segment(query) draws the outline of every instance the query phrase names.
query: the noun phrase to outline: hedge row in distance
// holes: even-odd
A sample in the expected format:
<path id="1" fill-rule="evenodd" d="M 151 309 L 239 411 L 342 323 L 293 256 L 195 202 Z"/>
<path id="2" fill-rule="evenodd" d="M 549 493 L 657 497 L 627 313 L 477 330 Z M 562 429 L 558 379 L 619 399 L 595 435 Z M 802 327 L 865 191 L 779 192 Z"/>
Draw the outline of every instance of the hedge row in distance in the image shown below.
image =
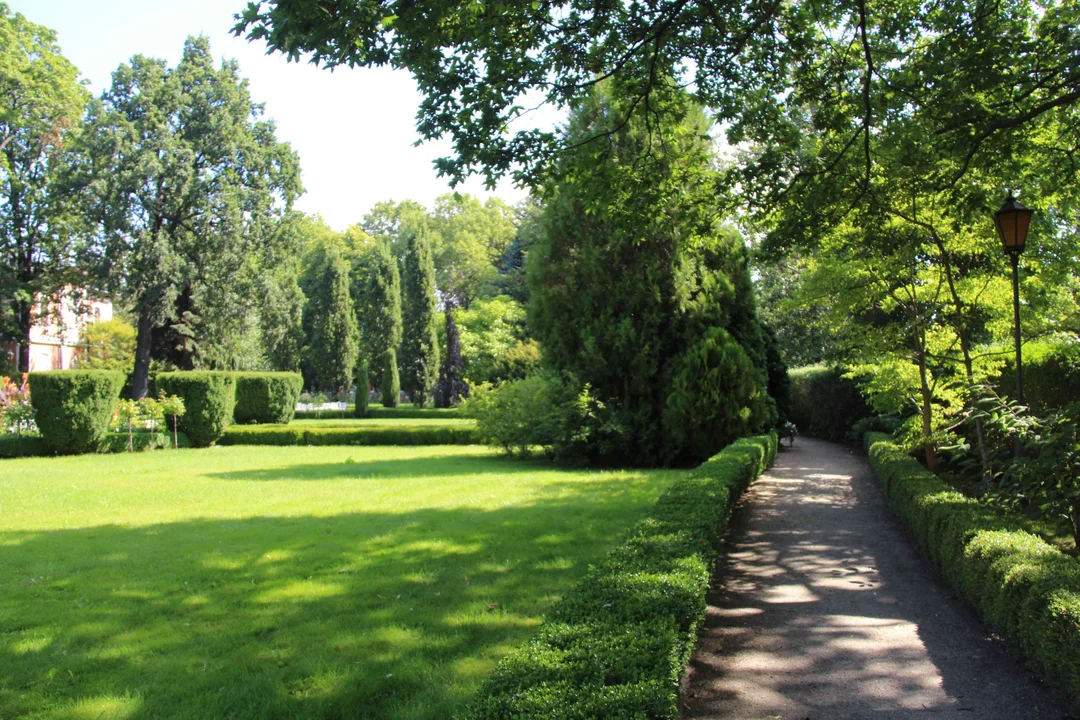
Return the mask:
<path id="1" fill-rule="evenodd" d="M 476 429 L 471 427 L 453 427 L 396 425 L 396 426 L 349 427 L 239 426 L 230 428 L 220 440 L 220 445 L 315 445 L 419 446 L 424 445 L 466 445 L 479 444 L 480 440 Z"/>
<path id="2" fill-rule="evenodd" d="M 380 405 L 369 405 L 365 417 L 375 419 L 447 419 L 463 417 L 457 408 L 444 409 L 432 408 L 419 408 L 409 407 L 387 408 Z M 297 411 L 293 419 L 301 420 L 308 420 L 321 419 L 325 420 L 342 419 L 350 419 L 361 416 L 355 415 L 355 405 L 350 404 L 343 410 Z"/>
<path id="3" fill-rule="evenodd" d="M 844 440 L 846 434 L 857 421 L 873 416 L 873 412 L 866 403 L 854 381 L 843 377 L 843 370 L 817 365 L 789 370 L 791 388 L 791 407 L 789 418 L 797 427 L 801 435 L 837 441 Z"/>
<path id="4" fill-rule="evenodd" d="M 169 395 L 175 395 L 184 399 L 185 413 L 180 419 L 179 426 L 185 433 L 194 447 L 208 447 L 219 439 L 232 422 L 236 398 L 236 377 L 234 373 L 213 371 L 197 371 L 193 372 L 172 372 L 159 374 L 156 381 L 158 389 Z"/>
<path id="5" fill-rule="evenodd" d="M 287 424 L 293 419 L 297 402 L 303 386 L 303 378 L 299 373 L 279 372 L 236 372 L 236 394 L 235 417 L 236 423 Z"/>
<path id="6" fill-rule="evenodd" d="M 45 451 L 50 453 L 69 454 L 93 452 L 99 448 L 105 437 L 125 379 L 123 373 L 107 371 L 90 371 L 61 370 L 29 373 L 31 401 L 35 414 L 35 421 L 40 432 Z"/>
<path id="7" fill-rule="evenodd" d="M 679 718 L 679 682 L 691 655 L 706 608 L 706 594 L 725 527 L 739 494 L 771 463 L 777 450 L 776 435 L 740 439 L 665 490 L 650 512 L 608 556 L 550 610 L 533 641 L 507 655 L 483 686 L 469 713 L 471 718 Z"/>
<path id="8" fill-rule="evenodd" d="M 865 440 L 871 466 L 891 506 L 915 536 L 916 540 L 949 585 L 978 611 L 987 623 L 1023 654 L 1031 666 L 1075 705 L 1080 707 L 1080 561 L 1059 552 L 1040 538 L 1026 532 L 1004 512 L 982 504 L 955 491 L 900 450 L 886 434 L 868 433 Z"/>

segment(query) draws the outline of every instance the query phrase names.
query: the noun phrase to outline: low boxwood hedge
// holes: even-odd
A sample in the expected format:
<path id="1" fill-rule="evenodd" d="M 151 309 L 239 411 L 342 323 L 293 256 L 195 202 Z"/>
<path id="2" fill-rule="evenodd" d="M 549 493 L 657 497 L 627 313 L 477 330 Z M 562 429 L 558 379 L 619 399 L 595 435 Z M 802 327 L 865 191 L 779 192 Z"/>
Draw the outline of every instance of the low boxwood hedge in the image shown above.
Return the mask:
<path id="1" fill-rule="evenodd" d="M 179 420 L 179 429 L 185 432 L 194 447 L 208 447 L 219 439 L 232 422 L 236 396 L 236 378 L 233 373 L 213 371 L 159 373 L 157 377 L 157 387 L 168 395 L 175 395 L 184 399 L 185 413 Z"/>
<path id="2" fill-rule="evenodd" d="M 1030 665 L 1075 705 L 1080 707 L 1080 561 L 1059 552 L 1040 538 L 1029 533 L 1003 511 L 989 507 L 954 490 L 901 451 L 886 434 L 868 433 L 865 440 L 871 467 L 882 486 L 888 502 L 908 528 L 940 574 L 957 593 L 978 610 L 986 622 L 1025 657 Z"/>
<path id="3" fill-rule="evenodd" d="M 394 408 L 387 408 L 380 405 L 369 405 L 365 417 L 376 419 L 447 419 L 464 417 L 457 408 L 446 409 L 402 407 Z M 312 420 L 317 419 L 350 419 L 356 417 L 354 404 L 349 404 L 344 410 L 296 411 L 294 419 Z"/>
<path id="4" fill-rule="evenodd" d="M 11 458 L 41 456 L 48 454 L 40 436 L 34 435 L 18 435 L 13 433 L 0 435 L 0 458 Z"/>
<path id="5" fill-rule="evenodd" d="M 0 458 L 33 457 L 51 455 L 46 449 L 40 436 L 7 434 L 0 436 Z M 135 451 L 141 451 L 173 448 L 173 437 L 171 432 L 157 431 L 136 431 L 132 438 Z M 102 453 L 128 452 L 128 437 L 126 431 L 107 432 L 96 450 Z M 177 443 L 180 448 L 191 447 L 190 440 L 182 433 L 178 433 Z"/>
<path id="6" fill-rule="evenodd" d="M 361 427 L 302 427 L 278 425 L 274 426 L 235 426 L 229 429 L 219 441 L 221 445 L 362 445 L 376 446 L 463 445 L 480 444 L 476 428 L 404 425 Z"/>
<path id="7" fill-rule="evenodd" d="M 124 383 L 124 375 L 118 372 L 58 370 L 29 373 L 29 382 L 32 404 L 43 447 L 48 453 L 71 454 L 97 451 L 105 436 Z"/>
<path id="8" fill-rule="evenodd" d="M 505 657 L 482 687 L 469 712 L 471 718 L 679 718 L 679 682 L 691 655 L 706 608 L 706 594 L 725 527 L 739 494 L 771 463 L 777 450 L 776 435 L 739 439 L 667 489 L 658 500 L 647 517 L 632 529 L 627 538 L 550 610 L 533 640 Z"/>
<path id="9" fill-rule="evenodd" d="M 236 399 L 234 416 L 237 423 L 286 424 L 292 420 L 295 412 L 295 407 L 303 386 L 303 378 L 299 373 L 279 372 L 237 372 L 236 377 Z"/>

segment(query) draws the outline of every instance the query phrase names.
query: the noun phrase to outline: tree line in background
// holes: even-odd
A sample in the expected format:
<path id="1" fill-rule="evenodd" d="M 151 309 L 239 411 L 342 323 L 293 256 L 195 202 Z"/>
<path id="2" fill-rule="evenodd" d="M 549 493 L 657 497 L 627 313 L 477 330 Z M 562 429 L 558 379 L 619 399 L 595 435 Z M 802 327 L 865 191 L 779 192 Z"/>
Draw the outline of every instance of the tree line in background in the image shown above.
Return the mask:
<path id="1" fill-rule="evenodd" d="M 17 347 L 10 371 L 27 370 L 30 328 L 59 313 L 64 296 L 77 305 L 99 295 L 114 299 L 118 319 L 84 328 L 82 367 L 122 370 L 130 374 L 128 393 L 141 398 L 157 372 L 172 369 L 301 370 L 310 389 L 340 396 L 364 377 L 396 404 L 399 384 L 417 402 L 457 402 L 468 378 L 483 382 L 524 375 L 538 361 L 539 351 L 526 332 L 522 260 L 528 239 L 517 231 L 530 212 L 454 194 L 441 198 L 430 212 L 414 202 L 381 203 L 360 223 L 341 234 L 291 208 L 301 191 L 299 159 L 251 97 L 234 61 L 215 64 L 206 38 L 190 38 L 176 67 L 140 55 L 119 67 L 101 97 L 91 97 L 80 82 L 77 70 L 61 55 L 53 32 L 0 5 L 0 86 L 0 148 L 3 189 L 0 205 L 0 343 Z"/>

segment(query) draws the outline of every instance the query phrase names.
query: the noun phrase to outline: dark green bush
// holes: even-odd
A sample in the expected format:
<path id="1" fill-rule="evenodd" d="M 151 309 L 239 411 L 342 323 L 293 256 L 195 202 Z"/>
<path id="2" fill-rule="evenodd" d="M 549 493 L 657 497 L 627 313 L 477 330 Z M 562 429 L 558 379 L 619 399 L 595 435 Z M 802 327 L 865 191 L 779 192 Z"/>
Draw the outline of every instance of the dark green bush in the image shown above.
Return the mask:
<path id="1" fill-rule="evenodd" d="M 160 373 L 157 379 L 157 387 L 166 394 L 179 396 L 184 400 L 186 411 L 179 421 L 179 427 L 187 435 L 193 447 L 208 447 L 221 437 L 232 421 L 236 399 L 236 378 L 233 373 L 210 371 Z"/>
<path id="2" fill-rule="evenodd" d="M 245 372 L 236 374 L 236 394 L 235 417 L 236 423 L 287 424 L 292 420 L 303 383 L 302 377 L 299 373 L 279 372 Z"/>
<path id="3" fill-rule="evenodd" d="M 791 384 L 791 407 L 788 419 L 797 426 L 800 435 L 837 441 L 842 440 L 855 423 L 874 414 L 863 398 L 854 380 L 842 378 L 842 370 L 821 366 L 810 366 L 789 370 Z"/>
<path id="4" fill-rule="evenodd" d="M 47 452 L 66 454 L 92 452 L 97 450 L 105 436 L 124 381 L 123 373 L 108 371 L 80 371 L 63 370 L 30 373 L 29 382 L 36 423 L 42 436 L 42 442 Z"/>
<path id="5" fill-rule="evenodd" d="M 436 408 L 418 408 L 414 406 L 402 405 L 397 408 L 387 408 L 381 405 L 369 405 L 366 417 L 380 419 L 447 419 L 464 417 L 459 408 L 440 409 Z M 323 410 L 318 413 L 314 411 L 297 411 L 293 420 L 322 420 L 345 419 L 357 417 L 354 405 L 347 405 L 344 410 Z"/>
<path id="6" fill-rule="evenodd" d="M 1035 414 L 1045 414 L 1049 409 L 1062 408 L 1072 403 L 1080 402 L 1080 343 L 1026 345 L 1023 350 L 1024 366 L 1023 370 L 1025 402 Z M 1015 399 L 1015 365 L 1011 360 L 994 383 L 1003 395 Z"/>
<path id="7" fill-rule="evenodd" d="M 400 385 L 396 351 L 391 347 L 384 355 L 384 363 L 381 382 L 381 403 L 388 408 L 395 408 L 399 407 Z"/>
<path id="8" fill-rule="evenodd" d="M 735 503 L 742 491 L 770 464 L 777 450 L 776 435 L 740 439 L 664 491 L 650 512 L 609 555 L 548 612 L 536 636 L 525 646 L 509 653 L 482 687 L 470 711 L 471 718 L 679 718 L 679 681 L 692 652 L 706 608 L 706 594 L 722 536 Z"/>
<path id="9" fill-rule="evenodd" d="M 885 434 L 868 433 L 865 439 L 871 466 L 890 504 L 911 531 L 942 577 L 968 602 L 975 607 L 990 626 L 1021 651 L 1029 664 L 1075 705 L 1080 704 L 1080 562 L 1057 551 L 1041 539 L 1027 532 L 1003 511 L 984 505 L 955 491 L 900 450 Z"/>
<path id="10" fill-rule="evenodd" d="M 382 446 L 456 445 L 478 444 L 480 437 L 474 428 L 469 427 L 400 426 L 342 427 L 250 426 L 230 428 L 219 441 L 221 445 L 357 445 Z"/>

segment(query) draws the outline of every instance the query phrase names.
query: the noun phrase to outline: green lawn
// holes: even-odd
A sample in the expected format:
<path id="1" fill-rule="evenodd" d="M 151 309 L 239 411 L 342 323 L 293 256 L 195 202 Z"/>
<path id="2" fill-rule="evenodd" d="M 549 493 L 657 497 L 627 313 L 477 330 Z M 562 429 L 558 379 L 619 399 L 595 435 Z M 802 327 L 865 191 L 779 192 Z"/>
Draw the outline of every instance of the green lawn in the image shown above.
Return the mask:
<path id="1" fill-rule="evenodd" d="M 678 473 L 674 471 L 558 471 L 543 462 L 515 461 L 472 447 L 239 447 L 108 456 L 0 461 L 0 718 L 446 717 L 462 707 L 501 655 L 530 636 L 547 606 L 597 561 Z"/>

